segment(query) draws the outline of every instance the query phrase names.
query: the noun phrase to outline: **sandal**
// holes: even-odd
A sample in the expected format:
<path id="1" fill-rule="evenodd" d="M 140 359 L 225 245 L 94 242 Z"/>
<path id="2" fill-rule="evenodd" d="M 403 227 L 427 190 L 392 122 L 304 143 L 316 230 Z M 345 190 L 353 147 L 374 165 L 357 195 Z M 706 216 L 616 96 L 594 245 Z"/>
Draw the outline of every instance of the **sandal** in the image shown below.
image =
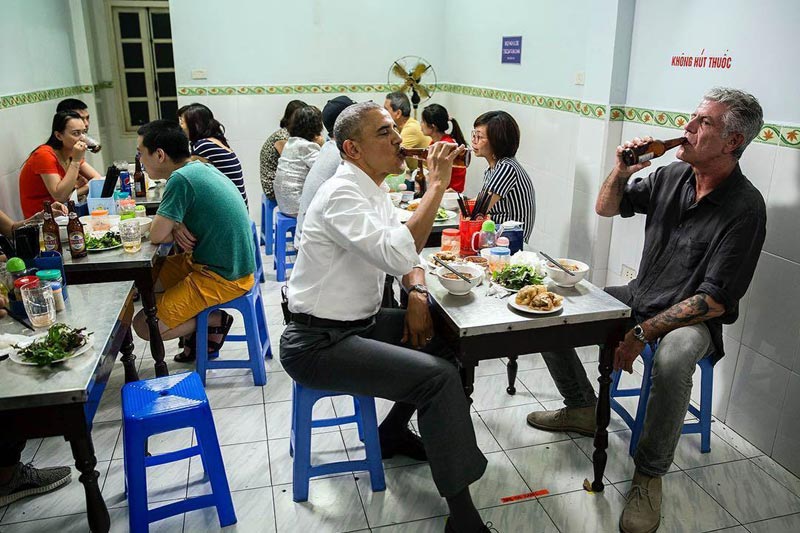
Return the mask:
<path id="1" fill-rule="evenodd" d="M 217 356 L 219 351 L 223 345 L 232 326 L 235 318 L 224 311 L 220 310 L 222 317 L 222 321 L 220 326 L 208 326 L 208 335 L 222 334 L 222 338 L 218 343 L 210 340 L 208 342 L 208 353 Z"/>
<path id="2" fill-rule="evenodd" d="M 178 363 L 193 363 L 196 359 L 196 332 L 192 332 L 186 339 L 182 338 L 183 342 L 178 344 L 185 349 L 175 356 L 173 360 Z M 188 354 L 186 350 L 184 350 L 188 347 Z"/>

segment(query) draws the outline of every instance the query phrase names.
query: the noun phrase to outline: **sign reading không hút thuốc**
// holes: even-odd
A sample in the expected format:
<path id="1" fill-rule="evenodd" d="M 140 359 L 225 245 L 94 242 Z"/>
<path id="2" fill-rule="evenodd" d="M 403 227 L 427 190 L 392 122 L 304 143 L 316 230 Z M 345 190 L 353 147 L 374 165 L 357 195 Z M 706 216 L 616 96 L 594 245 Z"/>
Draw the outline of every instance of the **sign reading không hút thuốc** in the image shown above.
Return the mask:
<path id="1" fill-rule="evenodd" d="M 521 64 L 521 48 L 522 36 L 502 36 L 501 63 Z"/>

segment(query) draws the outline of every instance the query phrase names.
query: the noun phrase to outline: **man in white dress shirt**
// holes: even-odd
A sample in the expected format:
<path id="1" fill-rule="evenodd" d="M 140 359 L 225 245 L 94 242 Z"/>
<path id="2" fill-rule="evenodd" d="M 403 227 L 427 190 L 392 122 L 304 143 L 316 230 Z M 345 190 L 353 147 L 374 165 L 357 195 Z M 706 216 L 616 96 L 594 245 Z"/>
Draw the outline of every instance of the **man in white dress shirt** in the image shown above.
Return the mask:
<path id="1" fill-rule="evenodd" d="M 378 104 L 367 102 L 345 108 L 335 123 L 334 136 L 344 161 L 335 174 L 319 188 L 306 214 L 297 260 L 288 287 L 288 309 L 291 320 L 281 338 L 280 357 L 286 372 L 299 383 L 313 388 L 382 397 L 397 402 L 379 427 L 383 458 L 398 454 L 427 457 L 439 493 L 446 498 L 451 513 L 445 531 L 462 533 L 487 531 L 470 497 L 469 485 L 481 477 L 488 463 L 478 447 L 459 374 L 445 343 L 434 334 L 419 253 L 427 239 L 443 195 L 449 184 L 452 160 L 465 149 L 444 142 L 433 146 L 429 160 L 429 187 L 413 217 L 402 226 L 388 197 L 379 187 L 387 175 L 402 173 L 405 161 L 400 155 L 400 136 L 390 115 Z M 409 291 L 408 309 L 381 309 L 385 274 L 402 277 L 402 283 Z M 424 450 L 418 448 L 418 439 L 407 427 L 415 408 Z"/>

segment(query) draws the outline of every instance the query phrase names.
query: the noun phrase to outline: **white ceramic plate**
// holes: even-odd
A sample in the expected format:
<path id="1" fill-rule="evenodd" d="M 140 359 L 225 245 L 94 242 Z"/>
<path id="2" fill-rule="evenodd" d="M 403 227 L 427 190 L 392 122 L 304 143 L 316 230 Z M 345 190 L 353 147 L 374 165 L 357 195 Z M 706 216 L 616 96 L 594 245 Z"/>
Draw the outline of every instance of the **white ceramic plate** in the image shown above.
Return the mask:
<path id="1" fill-rule="evenodd" d="M 84 345 L 74 350 L 66 357 L 52 362 L 51 364 L 65 361 L 79 356 L 88 351 L 92 346 L 93 342 L 93 338 L 92 334 L 89 334 Z M 39 366 L 34 363 L 23 359 L 16 350 L 10 351 L 10 359 L 19 364 L 29 366 Z M 47 334 L 44 334 L 35 336 L 30 338 L 30 342 L 26 343 L 23 347 L 24 347 Z"/>
<path id="2" fill-rule="evenodd" d="M 415 211 L 409 211 L 405 209 L 397 208 L 396 209 L 399 218 L 401 222 L 407 222 L 411 218 Z M 447 211 L 447 218 L 435 218 L 434 222 L 441 222 L 455 218 L 457 215 L 457 213 L 453 211 Z"/>
<path id="3" fill-rule="evenodd" d="M 513 308 L 520 311 L 525 313 L 542 315 L 545 314 L 550 314 L 554 313 L 563 309 L 563 304 L 551 310 L 547 311 L 543 311 L 539 310 L 523 305 L 516 303 L 512 297 L 509 297 L 508 305 Z"/>

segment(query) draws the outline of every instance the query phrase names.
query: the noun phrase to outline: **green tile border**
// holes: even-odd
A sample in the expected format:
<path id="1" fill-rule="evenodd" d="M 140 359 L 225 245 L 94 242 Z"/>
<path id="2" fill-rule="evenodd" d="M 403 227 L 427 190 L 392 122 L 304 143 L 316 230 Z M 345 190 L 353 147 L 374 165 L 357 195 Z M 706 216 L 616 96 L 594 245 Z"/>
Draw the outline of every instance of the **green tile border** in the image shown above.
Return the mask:
<path id="1" fill-rule="evenodd" d="M 265 95 L 288 94 L 309 94 L 350 93 L 389 92 L 396 90 L 400 86 L 383 84 L 317 84 L 313 85 L 268 85 L 246 86 L 212 86 L 208 87 L 196 86 L 178 86 L 178 96 L 231 95 Z"/>
<path id="2" fill-rule="evenodd" d="M 6 109 L 23 105 L 38 103 L 51 100 L 57 100 L 73 96 L 84 94 L 88 94 L 113 87 L 113 83 L 109 81 L 105 81 L 92 85 L 80 85 L 68 87 L 55 88 L 16 94 L 0 96 L 0 109 Z"/>

